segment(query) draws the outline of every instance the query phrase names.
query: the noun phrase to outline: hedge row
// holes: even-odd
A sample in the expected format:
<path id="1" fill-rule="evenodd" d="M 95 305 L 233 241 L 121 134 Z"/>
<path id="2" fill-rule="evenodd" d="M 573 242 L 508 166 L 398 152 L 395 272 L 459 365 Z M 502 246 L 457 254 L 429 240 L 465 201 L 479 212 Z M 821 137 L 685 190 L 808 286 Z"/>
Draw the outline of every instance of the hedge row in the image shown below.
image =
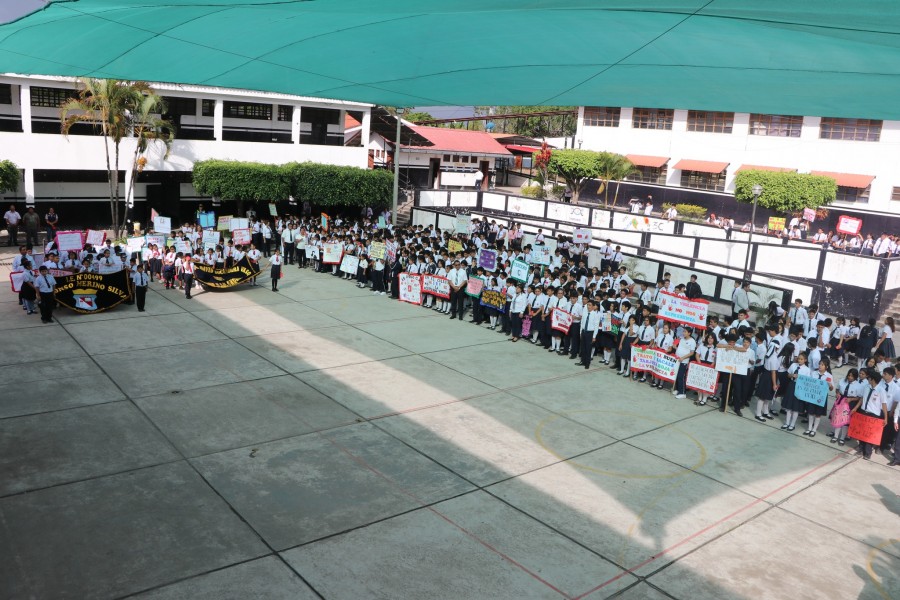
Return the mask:
<path id="1" fill-rule="evenodd" d="M 390 205 L 392 196 L 393 178 L 391 172 L 306 162 L 281 165 L 234 161 L 207 160 L 194 163 L 192 178 L 197 193 L 229 200 L 258 201 L 266 202 L 284 200 L 291 196 L 299 202 L 307 201 L 318 206 L 367 206 L 378 207 Z"/>

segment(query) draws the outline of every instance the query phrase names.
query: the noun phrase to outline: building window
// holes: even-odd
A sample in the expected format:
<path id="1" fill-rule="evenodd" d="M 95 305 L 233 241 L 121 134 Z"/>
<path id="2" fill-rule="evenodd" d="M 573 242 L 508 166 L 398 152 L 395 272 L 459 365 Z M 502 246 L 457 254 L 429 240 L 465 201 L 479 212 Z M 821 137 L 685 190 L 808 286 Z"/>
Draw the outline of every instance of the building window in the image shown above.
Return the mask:
<path id="1" fill-rule="evenodd" d="M 214 117 L 216 101 L 211 99 L 203 99 L 201 106 L 201 115 L 204 117 Z"/>
<path id="2" fill-rule="evenodd" d="M 692 110 L 688 111 L 687 131 L 700 132 L 725 133 L 732 133 L 734 114 L 733 112 L 697 111 Z"/>
<path id="3" fill-rule="evenodd" d="M 681 186 L 687 188 L 720 191 L 724 191 L 725 185 L 725 172 L 717 173 L 709 173 L 697 171 L 682 170 L 681 175 Z"/>
<path id="4" fill-rule="evenodd" d="M 635 172 L 627 177 L 626 180 L 655 184 L 665 185 L 667 177 L 667 166 L 659 167 L 635 166 Z"/>
<path id="5" fill-rule="evenodd" d="M 77 96 L 77 91 L 68 89 L 40 87 L 31 87 L 31 105 L 37 107 L 58 108 L 68 100 Z"/>
<path id="6" fill-rule="evenodd" d="M 288 105 L 278 105 L 278 121 L 285 121 L 290 122 L 292 119 L 293 111 L 293 107 Z"/>
<path id="7" fill-rule="evenodd" d="M 224 102 L 224 116 L 227 118 L 265 120 L 272 120 L 272 105 L 268 104 L 232 102 Z"/>
<path id="8" fill-rule="evenodd" d="M 674 109 L 659 109 L 633 108 L 632 126 L 636 129 L 648 129 L 671 130 L 673 125 L 674 113 Z"/>
<path id="9" fill-rule="evenodd" d="M 891 200 L 894 201 L 900 201 L 900 187 L 893 187 L 892 189 Z"/>
<path id="10" fill-rule="evenodd" d="M 882 127 L 882 120 L 833 118 L 821 118 L 820 135 L 820 139 L 863 141 L 871 141 L 876 142 L 880 140 L 880 135 Z"/>
<path id="11" fill-rule="evenodd" d="M 588 126 L 619 127 L 621 107 L 585 107 L 584 112 L 583 125 Z"/>
<path id="12" fill-rule="evenodd" d="M 449 154 L 444 154 L 443 157 L 443 162 L 450 162 L 451 160 L 451 155 Z"/>
<path id="13" fill-rule="evenodd" d="M 12 88 L 11 84 L 0 84 L 0 104 L 12 104 Z"/>
<path id="14" fill-rule="evenodd" d="M 837 186 L 836 201 L 840 201 L 854 203 L 868 203 L 870 191 L 870 187 L 862 188 L 842 186 Z"/>
<path id="15" fill-rule="evenodd" d="M 801 133 L 803 117 L 801 116 L 770 115 L 766 114 L 750 114 L 750 134 L 753 135 L 799 138 Z"/>

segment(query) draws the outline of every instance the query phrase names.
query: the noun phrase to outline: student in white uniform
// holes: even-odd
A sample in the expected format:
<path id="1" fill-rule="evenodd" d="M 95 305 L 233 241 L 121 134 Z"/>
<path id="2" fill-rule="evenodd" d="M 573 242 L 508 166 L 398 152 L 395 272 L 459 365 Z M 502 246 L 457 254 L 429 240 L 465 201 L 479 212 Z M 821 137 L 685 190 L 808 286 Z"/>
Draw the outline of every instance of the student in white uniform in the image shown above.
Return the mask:
<path id="1" fill-rule="evenodd" d="M 259 261 L 261 256 L 261 252 L 257 249 L 255 244 L 251 243 L 249 252 L 247 251 L 246 255 L 252 265 L 253 265 L 258 269 L 259 265 Z M 251 286 L 257 286 L 257 278 L 253 277 L 251 280 Z M 235 254 L 237 255 L 237 251 Z M 236 257 L 236 261 L 238 260 Z"/>
<path id="2" fill-rule="evenodd" d="M 278 292 L 278 283 L 281 277 L 283 261 L 280 250 L 276 245 L 274 253 L 270 258 L 269 263 L 271 268 L 270 272 L 271 282 L 271 288 L 273 292 Z"/>
<path id="3" fill-rule="evenodd" d="M 693 329 L 689 327 L 684 327 L 682 338 L 680 339 L 675 351 L 679 364 L 675 385 L 676 395 L 677 400 L 686 398 L 686 383 L 687 369 L 691 360 L 695 353 L 696 349 L 696 340 L 692 337 Z"/>
<path id="4" fill-rule="evenodd" d="M 882 378 L 878 372 L 873 370 L 867 370 L 868 385 L 862 392 L 862 401 L 854 408 L 853 412 L 859 411 L 867 416 L 883 420 L 885 427 L 888 422 L 888 401 L 881 386 Z M 873 451 L 878 445 L 865 442 L 860 442 L 857 453 L 862 455 L 865 460 L 870 460 Z"/>
<path id="5" fill-rule="evenodd" d="M 140 312 L 145 312 L 145 308 L 147 287 L 149 283 L 149 276 L 145 271 L 143 265 L 137 265 L 136 271 L 131 276 L 134 286 L 137 309 Z"/>
<path id="6" fill-rule="evenodd" d="M 40 300 L 40 306 L 41 320 L 44 324 L 53 322 L 52 313 L 55 307 L 56 302 L 55 297 L 55 289 L 56 281 L 54 277 L 49 274 L 49 269 L 42 264 L 39 268 L 39 274 L 35 279 L 34 285 L 39 296 Z"/>

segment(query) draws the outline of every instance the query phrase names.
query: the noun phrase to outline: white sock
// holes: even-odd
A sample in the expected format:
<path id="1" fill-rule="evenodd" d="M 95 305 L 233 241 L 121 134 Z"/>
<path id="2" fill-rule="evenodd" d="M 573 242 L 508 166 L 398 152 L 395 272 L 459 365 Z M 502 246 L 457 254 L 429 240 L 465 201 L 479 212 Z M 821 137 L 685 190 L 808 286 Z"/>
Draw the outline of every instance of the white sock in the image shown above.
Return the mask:
<path id="1" fill-rule="evenodd" d="M 792 427 L 795 426 L 799 413 L 798 411 L 788 411 L 788 419 L 787 421 L 788 425 Z"/>
<path id="2" fill-rule="evenodd" d="M 610 360 L 611 356 L 611 350 L 603 350 L 604 360 L 608 362 Z"/>
<path id="3" fill-rule="evenodd" d="M 767 402 L 760 399 L 757 399 L 756 414 L 756 416 L 761 418 L 763 413 L 763 409 L 767 403 Z M 768 412 L 767 410 L 764 412 Z"/>
<path id="4" fill-rule="evenodd" d="M 810 431 L 817 431 L 821 417 L 817 416 L 811 419 L 810 426 Z"/>

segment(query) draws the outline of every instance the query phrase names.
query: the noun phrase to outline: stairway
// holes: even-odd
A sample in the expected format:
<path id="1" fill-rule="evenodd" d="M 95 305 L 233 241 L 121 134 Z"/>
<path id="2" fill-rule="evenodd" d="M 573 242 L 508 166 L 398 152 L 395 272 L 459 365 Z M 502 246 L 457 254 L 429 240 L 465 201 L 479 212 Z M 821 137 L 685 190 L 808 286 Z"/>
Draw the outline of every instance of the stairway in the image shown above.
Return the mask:
<path id="1" fill-rule="evenodd" d="M 408 225 L 411 221 L 411 217 L 414 206 L 414 201 L 411 199 L 407 199 L 398 205 L 397 213 L 395 223 L 397 226 Z"/>
<path id="2" fill-rule="evenodd" d="M 882 306 L 883 308 L 879 319 L 879 323 L 884 323 L 884 319 L 889 316 L 894 318 L 896 320 L 900 320 L 900 289 L 897 289 L 883 292 Z"/>

